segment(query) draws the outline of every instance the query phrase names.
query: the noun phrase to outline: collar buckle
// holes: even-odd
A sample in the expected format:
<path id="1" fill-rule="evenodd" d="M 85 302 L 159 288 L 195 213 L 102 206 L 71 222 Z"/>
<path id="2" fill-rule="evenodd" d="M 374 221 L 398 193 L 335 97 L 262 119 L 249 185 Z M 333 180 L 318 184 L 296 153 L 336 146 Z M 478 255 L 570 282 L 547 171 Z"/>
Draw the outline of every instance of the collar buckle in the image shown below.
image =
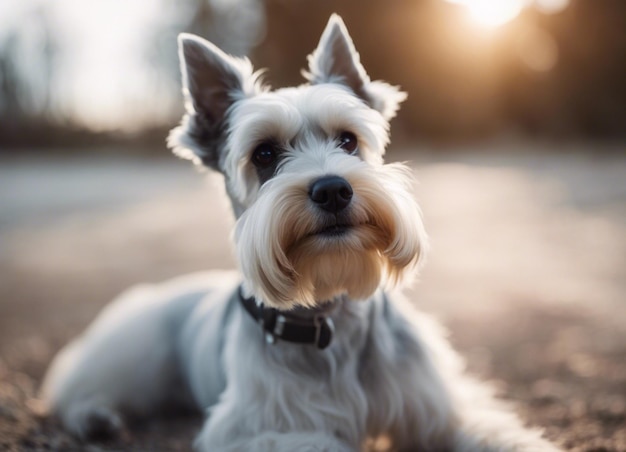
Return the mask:
<path id="1" fill-rule="evenodd" d="M 334 332 L 334 324 L 332 318 L 326 317 L 322 315 L 319 315 L 314 317 L 313 321 L 316 329 L 315 332 L 315 344 L 318 349 L 325 349 L 331 342 L 333 338 Z"/>
<path id="2" fill-rule="evenodd" d="M 276 336 L 280 337 L 283 333 L 286 322 L 287 324 L 287 319 L 284 315 L 280 314 L 277 314 L 275 324 L 273 330 L 273 335 Z"/>

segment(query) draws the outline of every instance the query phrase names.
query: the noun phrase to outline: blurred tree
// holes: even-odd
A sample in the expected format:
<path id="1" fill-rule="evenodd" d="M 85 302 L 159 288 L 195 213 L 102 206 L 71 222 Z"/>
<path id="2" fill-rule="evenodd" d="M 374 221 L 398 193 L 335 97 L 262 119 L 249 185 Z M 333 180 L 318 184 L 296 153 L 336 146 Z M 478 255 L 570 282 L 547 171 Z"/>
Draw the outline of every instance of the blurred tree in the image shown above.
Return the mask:
<path id="1" fill-rule="evenodd" d="M 29 117 L 45 117 L 53 111 L 54 71 L 59 49 L 58 43 L 49 21 L 49 15 L 44 4 L 26 12 L 24 19 L 28 25 L 26 31 L 16 25 L 7 32 L 4 42 L 0 42 L 0 116 L 25 119 Z"/>
<path id="2" fill-rule="evenodd" d="M 16 54 L 17 38 L 12 32 L 5 40 L 0 51 L 0 116 L 5 120 L 11 116 L 17 118 L 21 118 L 24 114 L 20 99 L 20 93 L 24 91 L 23 85 L 14 63 L 14 59 Z"/>
<path id="3" fill-rule="evenodd" d="M 618 0 L 573 0 L 569 7 L 559 14 L 545 15 L 530 9 L 511 32 L 509 38 L 500 44 L 504 64 L 503 106 L 503 115 L 509 122 L 517 124 L 526 132 L 536 135 L 563 137 L 577 136 L 581 137 L 608 138 L 624 136 L 626 132 L 626 28 L 626 2 Z M 556 51 L 554 65 L 545 71 L 530 67 L 518 45 L 524 36 L 537 31 L 547 36 L 548 42 L 539 42 L 535 45 L 553 45 Z M 533 50 L 539 52 L 546 49 L 540 47 Z M 518 51 L 510 52 L 511 47 Z"/>
<path id="4" fill-rule="evenodd" d="M 270 67 L 267 79 L 276 87 L 303 83 L 300 73 L 331 12 L 343 15 L 371 78 L 395 82 L 409 93 L 409 98 L 394 124 L 396 138 L 422 139 L 434 142 L 454 142 L 483 139 L 505 134 L 569 138 L 613 138 L 626 136 L 626 3 L 622 0 L 571 0 L 567 9 L 551 15 L 529 6 L 518 18 L 500 28 L 488 29 L 472 24 L 461 6 L 442 0 L 160 0 L 161 15 L 149 27 L 143 46 L 148 76 L 132 104 L 134 111 L 153 118 L 147 125 L 168 128 L 181 114 L 180 79 L 175 36 L 182 31 L 199 34 L 234 55 L 251 54 L 256 67 Z M 7 136 L 7 130 L 26 123 L 67 127 L 71 119 L 66 93 L 59 89 L 61 78 L 57 70 L 67 52 L 58 39 L 59 30 L 51 27 L 51 3 L 38 3 L 0 34 L 0 141 Z M 161 140 L 165 130 L 152 134 Z M 23 139 L 33 139 L 32 134 L 22 134 Z"/>
<path id="5" fill-rule="evenodd" d="M 301 82 L 298 72 L 305 64 L 305 57 L 314 47 L 329 14 L 336 11 L 344 17 L 366 68 L 373 78 L 382 77 L 400 85 L 409 92 L 409 98 L 395 125 L 411 138 L 420 137 L 435 141 L 454 141 L 490 137 L 501 133 L 530 134 L 544 136 L 613 137 L 626 135 L 626 3 L 622 0 L 572 0 L 570 6 L 560 13 L 548 15 L 531 8 L 511 23 L 498 29 L 486 30 L 470 24 L 461 7 L 439 0 L 332 0 L 305 1 L 267 0 L 267 37 L 255 54 L 257 60 L 272 70 L 267 76 L 279 86 Z"/>
<path id="6" fill-rule="evenodd" d="M 193 33 L 211 41 L 230 54 L 241 56 L 248 55 L 261 38 L 264 28 L 264 18 L 263 3 L 259 0 L 189 0 L 182 2 L 175 0 L 163 0 L 164 20 L 155 26 L 146 42 L 145 56 L 148 65 L 154 69 L 156 90 L 162 97 L 163 108 L 168 114 L 168 120 L 171 121 L 180 116 L 182 108 L 180 97 L 180 74 L 176 36 L 181 32 Z"/>

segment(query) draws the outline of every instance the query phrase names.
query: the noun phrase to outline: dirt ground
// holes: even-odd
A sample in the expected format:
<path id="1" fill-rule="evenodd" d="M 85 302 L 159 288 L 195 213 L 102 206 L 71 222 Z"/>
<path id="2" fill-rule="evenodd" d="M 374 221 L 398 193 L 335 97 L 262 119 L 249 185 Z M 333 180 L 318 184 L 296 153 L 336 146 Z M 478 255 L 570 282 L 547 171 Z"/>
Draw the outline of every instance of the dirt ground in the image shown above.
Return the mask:
<path id="1" fill-rule="evenodd" d="M 415 187 L 434 246 L 424 272 L 408 292 L 417 307 L 434 314 L 448 327 L 452 341 L 466 359 L 470 373 L 492 382 L 501 397 L 512 402 L 527 424 L 544 428 L 547 436 L 569 451 L 626 451 L 626 155 L 623 148 L 597 157 L 582 147 L 556 153 L 546 148 L 529 153 L 522 147 L 504 154 L 471 152 L 433 156 L 423 152 L 396 154 L 396 158 L 412 159 L 421 183 Z M 117 441 L 84 444 L 66 435 L 53 420 L 39 418 L 36 393 L 45 369 L 56 351 L 84 328 L 115 294 L 138 281 L 156 281 L 195 270 L 234 267 L 228 238 L 232 219 L 223 198 L 219 179 L 201 176 L 174 159 L 146 160 L 132 158 L 79 156 L 70 159 L 25 157 L 0 160 L 0 450 L 17 451 L 46 450 L 129 450 L 187 451 L 202 419 L 192 415 L 164 417 L 136 426 Z"/>

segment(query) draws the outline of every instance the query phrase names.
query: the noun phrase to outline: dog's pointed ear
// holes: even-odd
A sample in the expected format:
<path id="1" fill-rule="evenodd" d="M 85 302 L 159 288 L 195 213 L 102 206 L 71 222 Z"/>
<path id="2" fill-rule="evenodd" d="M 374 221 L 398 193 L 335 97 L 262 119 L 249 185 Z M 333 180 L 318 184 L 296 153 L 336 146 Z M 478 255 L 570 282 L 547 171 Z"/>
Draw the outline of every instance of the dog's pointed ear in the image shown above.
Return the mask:
<path id="1" fill-rule="evenodd" d="M 381 113 L 386 120 L 393 118 L 398 110 L 400 103 L 406 99 L 406 94 L 396 87 L 381 81 L 371 81 L 360 61 L 360 57 L 343 21 L 339 15 L 332 14 L 317 47 L 308 57 L 309 68 L 303 74 L 311 84 L 338 83 L 348 86 L 355 94 L 363 99 L 373 108 Z"/>
<path id="2" fill-rule="evenodd" d="M 218 147 L 228 109 L 236 101 L 254 95 L 263 89 L 259 81 L 259 73 L 255 73 L 249 60 L 228 55 L 212 43 L 192 34 L 181 33 L 178 38 L 183 92 L 185 99 L 186 114 L 180 126 L 172 130 L 168 138 L 168 144 L 178 156 L 218 169 L 219 152 Z"/>

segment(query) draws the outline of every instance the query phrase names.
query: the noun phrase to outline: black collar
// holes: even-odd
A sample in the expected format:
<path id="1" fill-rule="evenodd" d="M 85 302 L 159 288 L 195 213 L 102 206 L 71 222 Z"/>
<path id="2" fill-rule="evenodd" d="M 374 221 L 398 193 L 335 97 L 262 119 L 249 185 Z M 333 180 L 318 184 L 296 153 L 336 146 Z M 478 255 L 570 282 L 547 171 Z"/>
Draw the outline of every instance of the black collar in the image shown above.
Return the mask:
<path id="1" fill-rule="evenodd" d="M 241 285 L 238 290 L 240 303 L 250 315 L 255 320 L 260 324 L 265 333 L 265 337 L 268 343 L 274 343 L 277 338 L 286 341 L 295 343 L 316 345 L 320 349 L 324 349 L 329 346 L 332 340 L 334 329 L 332 319 L 320 314 L 309 317 L 299 317 L 287 311 L 283 311 L 257 304 L 254 297 L 246 298 L 243 295 Z"/>

